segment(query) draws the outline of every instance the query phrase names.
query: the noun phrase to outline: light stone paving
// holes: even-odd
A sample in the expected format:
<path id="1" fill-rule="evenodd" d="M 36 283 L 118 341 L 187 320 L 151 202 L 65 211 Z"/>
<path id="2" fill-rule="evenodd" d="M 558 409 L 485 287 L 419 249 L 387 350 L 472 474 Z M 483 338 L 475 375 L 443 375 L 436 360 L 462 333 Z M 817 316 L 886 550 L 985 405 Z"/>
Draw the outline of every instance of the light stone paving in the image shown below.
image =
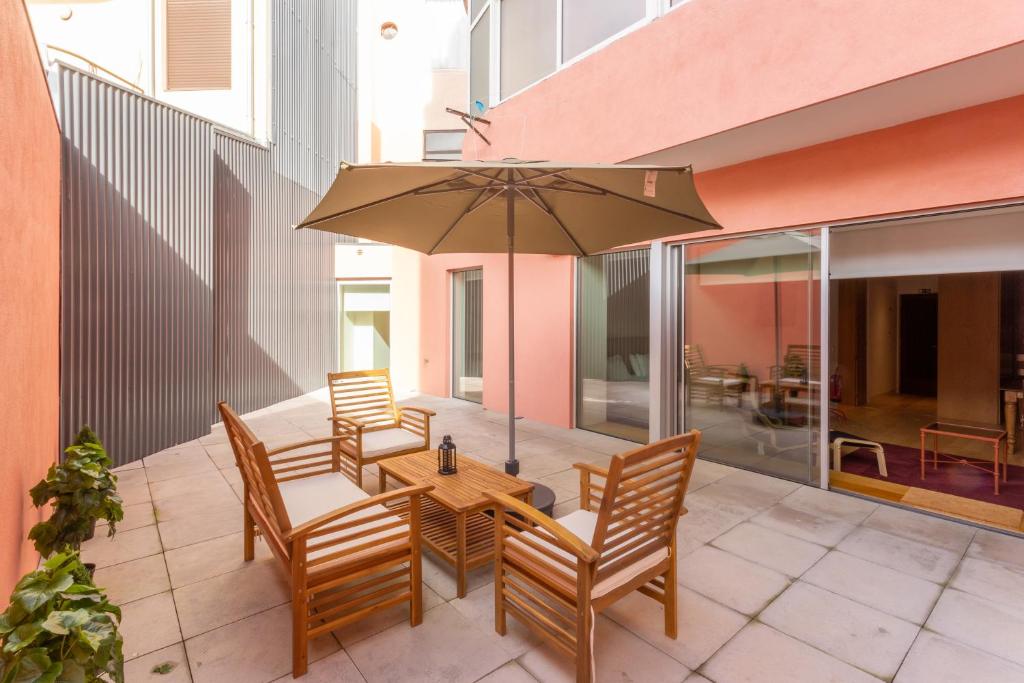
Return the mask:
<path id="1" fill-rule="evenodd" d="M 599 680 L 644 683 L 894 680 L 898 683 L 953 681 L 1024 682 L 1024 540 L 699 460 L 678 530 L 680 628 L 676 641 L 663 636 L 660 606 L 637 592 L 599 616 L 595 636 Z M 121 470 L 119 486 L 126 501 L 126 519 L 112 541 L 100 533 L 84 547 L 85 560 L 97 563 L 96 579 L 123 608 L 127 681 L 259 683 L 290 680 L 290 611 L 284 574 L 261 541 L 251 564 L 242 561 L 240 479 L 222 429 L 216 426 L 210 435 L 150 456 Z M 508 636 L 501 638 L 493 630 L 493 572 L 488 566 L 469 573 L 469 595 L 457 600 L 453 571 L 424 552 L 424 623 L 410 629 L 404 607 L 384 612 L 313 641 L 307 682 L 422 681 L 510 683 L 572 680 L 571 662 L 510 619 Z M 556 516 L 579 507 L 573 462 L 607 463 L 609 455 L 635 446 L 609 437 L 522 420 L 516 437 L 524 476 L 550 485 L 559 495 Z M 462 401 L 420 396 L 407 402 L 437 410 L 432 435 L 452 434 L 460 452 L 500 467 L 506 444 L 505 416 Z M 255 433 L 273 446 L 329 434 L 327 395 L 316 392 L 246 416 Z M 364 480 L 368 493 L 377 490 L 375 470 L 369 467 Z M 154 674 L 152 668 L 168 662 L 170 673 Z"/>

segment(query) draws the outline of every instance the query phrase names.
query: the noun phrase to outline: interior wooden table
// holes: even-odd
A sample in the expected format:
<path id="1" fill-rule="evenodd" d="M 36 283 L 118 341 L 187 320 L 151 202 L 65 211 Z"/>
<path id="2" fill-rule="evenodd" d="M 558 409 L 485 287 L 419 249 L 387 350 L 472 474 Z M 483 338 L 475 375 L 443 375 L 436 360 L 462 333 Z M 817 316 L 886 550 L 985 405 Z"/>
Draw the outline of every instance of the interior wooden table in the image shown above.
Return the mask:
<path id="1" fill-rule="evenodd" d="M 405 485 L 434 485 L 422 503 L 421 522 L 421 540 L 436 554 L 456 568 L 457 592 L 459 598 L 466 596 L 466 575 L 469 570 L 493 561 L 494 530 L 492 517 L 483 512 L 492 505 L 483 495 L 484 490 L 505 493 L 531 504 L 533 484 L 494 469 L 460 454 L 457 460 L 457 474 L 442 475 L 437 472 L 437 456 L 435 451 L 424 451 L 387 459 L 379 461 L 379 491 L 385 493 L 388 476 Z M 401 515 L 408 516 L 407 506 L 394 508 Z"/>
<path id="2" fill-rule="evenodd" d="M 999 494 L 1000 451 L 1004 450 L 1003 467 L 1003 481 L 1007 481 L 1007 458 L 1005 454 L 1006 449 L 1000 447 L 1005 445 L 1007 432 L 999 428 L 961 424 L 939 421 L 920 428 L 920 457 L 921 477 L 924 481 L 926 474 L 926 436 L 931 435 L 933 439 L 931 460 L 934 469 L 938 469 L 939 462 L 963 465 L 989 472 L 989 467 L 986 462 L 964 457 L 948 455 L 939 453 L 939 437 L 944 436 L 986 442 L 993 446 L 993 463 L 991 469 L 993 476 L 995 496 Z"/>

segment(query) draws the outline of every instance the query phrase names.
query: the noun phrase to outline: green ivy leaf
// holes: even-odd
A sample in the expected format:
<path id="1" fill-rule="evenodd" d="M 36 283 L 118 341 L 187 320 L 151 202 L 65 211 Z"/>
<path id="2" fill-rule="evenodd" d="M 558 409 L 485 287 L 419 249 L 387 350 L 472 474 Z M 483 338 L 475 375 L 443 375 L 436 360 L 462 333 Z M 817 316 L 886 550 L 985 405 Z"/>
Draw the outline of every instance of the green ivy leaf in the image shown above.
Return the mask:
<path id="1" fill-rule="evenodd" d="M 66 635 L 73 629 L 79 628 L 84 625 L 90 622 L 91 618 L 90 612 L 84 609 L 77 609 L 73 610 L 60 610 L 51 612 L 40 626 L 50 633 L 58 635 Z"/>
<path id="2" fill-rule="evenodd" d="M 18 627 L 6 637 L 3 649 L 3 653 L 10 654 L 16 653 L 30 646 L 43 631 L 42 626 L 38 623 L 32 623 L 24 624 Z"/>
<path id="3" fill-rule="evenodd" d="M 73 583 L 73 578 L 70 573 L 65 570 L 61 570 L 51 576 L 35 573 L 28 575 L 28 580 L 18 584 L 13 599 L 28 612 L 32 612 L 46 604 L 58 594 L 68 589 Z"/>

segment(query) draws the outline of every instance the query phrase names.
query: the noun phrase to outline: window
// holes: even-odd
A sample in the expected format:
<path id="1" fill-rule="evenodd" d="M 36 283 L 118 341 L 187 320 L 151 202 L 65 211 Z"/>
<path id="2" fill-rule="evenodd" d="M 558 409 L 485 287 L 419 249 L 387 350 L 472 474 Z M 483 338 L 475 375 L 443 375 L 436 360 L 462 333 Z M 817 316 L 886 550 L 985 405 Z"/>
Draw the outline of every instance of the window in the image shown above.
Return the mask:
<path id="1" fill-rule="evenodd" d="M 483 302 L 483 272 L 481 268 L 452 272 L 453 289 L 452 328 L 452 396 L 482 404 L 483 381 L 482 332 Z"/>
<path id="2" fill-rule="evenodd" d="M 436 130 L 434 131 L 424 131 L 424 138 L 423 161 L 431 161 L 460 160 L 462 156 L 462 147 L 466 130 Z"/>
<path id="3" fill-rule="evenodd" d="M 556 11 L 557 5 L 555 0 L 502 0 L 500 28 L 500 91 L 502 99 L 506 98 L 554 71 L 556 67 Z"/>
<path id="4" fill-rule="evenodd" d="M 340 366 L 342 371 L 366 370 L 390 367 L 390 284 L 339 284 L 340 303 Z"/>
<path id="5" fill-rule="evenodd" d="M 650 299 L 649 248 L 586 257 L 578 260 L 577 403 L 577 427 L 641 443 L 648 442 L 649 410 Z"/>
<path id="6" fill-rule="evenodd" d="M 470 104 L 469 111 L 475 112 L 473 104 L 478 101 L 483 103 L 485 107 L 489 106 L 490 102 L 490 10 L 485 10 L 477 18 L 471 29 L 470 42 Z"/>
<path id="7" fill-rule="evenodd" d="M 231 43 L 231 0 L 166 0 L 166 90 L 230 90 L 232 86 L 231 69 L 232 48 Z"/>
<path id="8" fill-rule="evenodd" d="M 567 61 L 644 18 L 646 10 L 646 0 L 616 0 L 612 2 L 594 2 L 594 0 L 563 0 L 562 59 Z"/>

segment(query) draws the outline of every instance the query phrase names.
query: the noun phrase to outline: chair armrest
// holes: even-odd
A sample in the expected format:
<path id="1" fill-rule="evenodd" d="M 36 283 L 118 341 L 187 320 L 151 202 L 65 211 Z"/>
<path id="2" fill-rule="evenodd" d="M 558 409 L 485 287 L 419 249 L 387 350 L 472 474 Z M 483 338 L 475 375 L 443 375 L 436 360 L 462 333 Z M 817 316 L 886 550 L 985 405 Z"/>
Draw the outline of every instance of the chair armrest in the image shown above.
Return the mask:
<path id="1" fill-rule="evenodd" d="M 322 444 L 326 444 L 336 442 L 341 440 L 345 437 L 337 436 L 327 437 L 299 442 L 294 443 L 283 446 L 267 451 L 267 456 L 272 456 L 301 448 Z"/>
<path id="2" fill-rule="evenodd" d="M 399 412 L 402 413 L 407 411 L 420 413 L 428 417 L 436 416 L 436 412 L 428 409 L 418 407 L 410 406 L 399 406 Z"/>
<path id="3" fill-rule="evenodd" d="M 599 557 L 598 553 L 589 545 L 585 543 L 559 523 L 526 503 L 507 494 L 490 491 L 485 491 L 484 495 L 498 506 L 515 513 L 535 526 L 539 527 L 552 536 L 557 545 L 585 563 L 595 563 Z"/>
<path id="4" fill-rule="evenodd" d="M 378 505 L 383 505 L 397 499 L 422 495 L 433 489 L 434 485 L 419 485 L 406 487 L 380 494 L 352 503 L 310 520 L 290 530 L 285 536 L 286 542 L 302 537 L 307 537 L 312 533 L 345 517 L 364 509 Z"/>
<path id="5" fill-rule="evenodd" d="M 608 469 L 599 467 L 589 463 L 576 463 L 572 466 L 579 472 L 580 490 L 580 508 L 584 510 L 591 510 L 593 503 L 600 504 L 601 494 L 603 494 L 603 487 L 595 486 L 592 481 L 592 476 L 597 476 L 607 480 L 608 476 Z M 595 496 L 594 489 L 597 489 L 600 493 Z"/>
<path id="6" fill-rule="evenodd" d="M 357 419 L 343 416 L 334 416 L 326 418 L 330 422 L 345 424 L 358 430 L 362 430 L 365 426 L 365 423 Z"/>

